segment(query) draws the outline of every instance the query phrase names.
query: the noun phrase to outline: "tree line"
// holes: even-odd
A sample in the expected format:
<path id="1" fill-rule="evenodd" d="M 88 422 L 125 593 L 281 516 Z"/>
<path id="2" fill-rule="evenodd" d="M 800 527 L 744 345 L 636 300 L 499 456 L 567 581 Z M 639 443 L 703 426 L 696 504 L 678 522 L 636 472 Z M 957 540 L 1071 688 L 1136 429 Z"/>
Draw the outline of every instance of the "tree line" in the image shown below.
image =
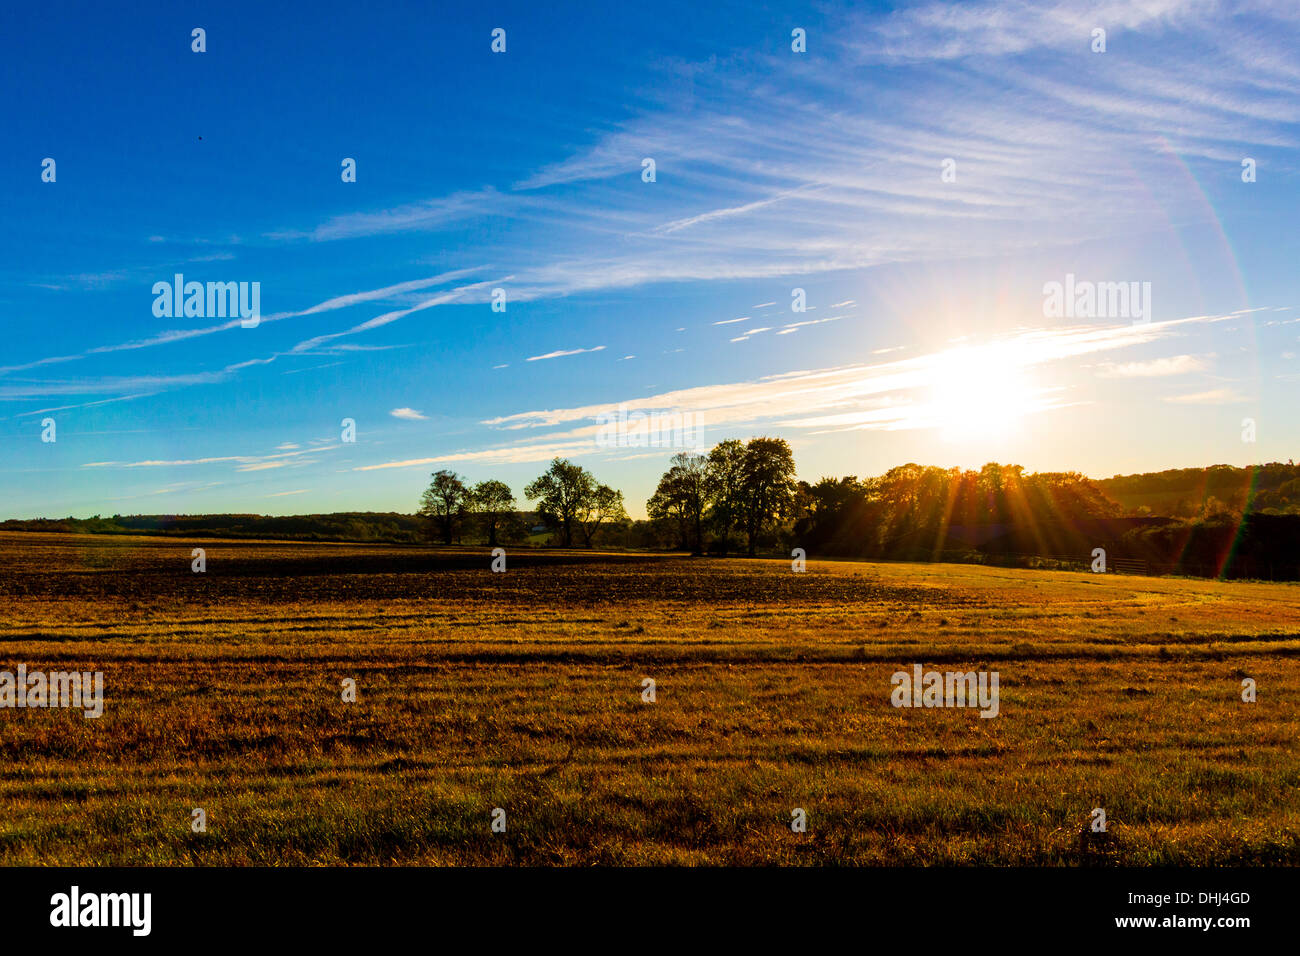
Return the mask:
<path id="1" fill-rule="evenodd" d="M 504 541 L 519 540 L 529 532 L 525 516 L 518 511 L 513 491 L 506 483 L 492 478 L 470 486 L 454 471 L 444 469 L 433 473 L 431 482 L 422 495 L 418 512 L 432 521 L 444 543 L 458 542 L 465 531 L 478 532 L 492 548 Z M 539 501 L 536 510 L 537 517 L 558 534 L 562 546 L 571 547 L 577 539 L 591 548 L 602 525 L 620 524 L 628 521 L 621 492 L 597 481 L 590 471 L 565 459 L 555 458 L 545 473 L 525 487 L 525 497 Z"/>
<path id="2" fill-rule="evenodd" d="M 435 472 L 415 514 L 355 513 L 280 516 L 246 515 L 141 515 L 55 519 L 12 519 L 0 523 L 0 530 L 273 538 L 414 544 L 431 539 L 448 543 L 515 544 L 544 536 L 561 546 L 689 551 L 696 554 L 782 553 L 801 547 L 810 555 L 868 559 L 975 561 L 1041 566 L 1040 558 L 1079 563 L 1096 547 L 1104 547 L 1110 559 L 1145 561 L 1153 572 L 1294 579 L 1300 576 L 1300 467 L 1289 461 L 1239 468 L 1223 465 L 1093 480 L 1074 472 L 1027 473 L 1020 466 L 990 463 L 975 471 L 904 464 L 875 477 L 823 477 L 813 483 L 796 479 L 794 456 L 784 439 L 725 440 L 706 452 L 675 454 L 646 504 L 647 520 L 630 520 L 621 493 L 573 462 L 557 458 L 523 492 L 534 505 L 522 511 L 508 483 L 493 478 L 472 484 L 450 470 Z"/>
<path id="3" fill-rule="evenodd" d="M 528 500 L 537 499 L 536 515 L 557 544 L 683 550 L 693 554 L 772 553 L 803 547 L 808 554 L 871 559 L 1020 562 L 1050 559 L 1077 564 L 1101 546 L 1115 559 L 1141 560 L 1158 572 L 1287 578 L 1300 577 L 1300 516 L 1290 510 L 1300 471 L 1291 462 L 1239 469 L 1217 466 L 1173 472 L 1097 481 L 1071 471 L 1026 473 L 1022 466 L 988 463 L 978 470 L 905 464 L 874 477 L 823 477 L 812 483 L 797 479 L 792 449 L 784 439 L 760 436 L 747 441 L 725 440 L 708 451 L 674 454 L 646 505 L 647 520 L 631 521 L 624 510 L 622 493 L 598 481 L 587 469 L 560 458 L 524 490 Z M 479 535 L 495 545 L 516 513 L 514 499 L 502 481 L 469 486 L 451 471 L 435 472 L 420 511 L 434 521 L 443 541 L 459 540 L 460 528 L 476 524 Z M 1251 489 L 1249 497 L 1225 496 L 1237 510 L 1208 492 L 1243 485 Z M 1135 499 L 1179 501 L 1179 513 L 1161 513 Z M 1194 507 L 1186 506 L 1188 484 L 1202 492 Z"/>
<path id="4" fill-rule="evenodd" d="M 675 455 L 647 506 L 649 522 L 633 522 L 627 515 L 622 492 L 598 481 L 588 469 L 561 458 L 552 459 L 547 471 L 526 486 L 525 498 L 536 503 L 536 515 L 564 548 L 578 543 L 593 548 L 603 532 L 622 533 L 629 544 L 634 530 L 637 546 L 663 546 L 664 529 L 676 525 L 680 546 L 700 554 L 709 542 L 724 556 L 741 540 L 750 556 L 791 516 L 797 486 L 793 453 L 785 440 L 762 437 L 743 443 L 737 440 L 722 441 L 707 454 L 682 453 Z M 480 535 L 491 546 L 523 536 L 517 504 L 509 486 L 496 479 L 471 485 L 453 470 L 435 471 L 420 500 L 419 513 L 429 519 L 439 538 L 449 545 L 467 533 Z"/>

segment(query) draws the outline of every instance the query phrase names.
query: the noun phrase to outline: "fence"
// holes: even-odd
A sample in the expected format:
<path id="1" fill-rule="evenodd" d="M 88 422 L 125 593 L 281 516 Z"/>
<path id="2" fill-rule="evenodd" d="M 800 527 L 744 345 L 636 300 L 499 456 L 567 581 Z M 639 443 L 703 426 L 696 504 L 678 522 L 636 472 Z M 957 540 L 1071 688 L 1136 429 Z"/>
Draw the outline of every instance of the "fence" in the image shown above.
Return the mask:
<path id="1" fill-rule="evenodd" d="M 1134 559 L 1116 559 L 1109 563 L 1108 567 L 1116 573 L 1148 575 L 1150 573 L 1147 561 Z"/>

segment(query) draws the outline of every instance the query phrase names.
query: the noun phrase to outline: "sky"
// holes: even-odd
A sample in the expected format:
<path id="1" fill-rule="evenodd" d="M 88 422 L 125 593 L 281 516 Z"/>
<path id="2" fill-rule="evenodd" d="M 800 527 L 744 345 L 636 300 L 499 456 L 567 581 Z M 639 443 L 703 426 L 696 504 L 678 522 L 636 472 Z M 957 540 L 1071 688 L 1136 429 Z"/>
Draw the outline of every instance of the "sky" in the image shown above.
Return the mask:
<path id="1" fill-rule="evenodd" d="M 557 456 L 577 461 L 623 494 L 637 517 L 673 453 L 766 434 L 790 441 L 801 478 L 879 474 L 900 463 L 976 467 L 989 460 L 1098 477 L 1176 467 L 1290 460 L 1300 448 L 1300 288 L 1296 265 L 1300 179 L 1300 6 L 1291 1 L 1087 0 L 1065 4 L 975 1 L 966 3 L 313 4 L 311 15 L 255 2 L 9 5 L 0 15 L 0 322 L 0 517 L 227 512 L 414 511 L 432 470 L 507 481 L 517 494 Z M 258 284 L 256 319 L 210 314 L 205 294 L 178 312 L 156 286 L 190 282 Z M 634 422 L 664 425 L 653 441 Z"/>

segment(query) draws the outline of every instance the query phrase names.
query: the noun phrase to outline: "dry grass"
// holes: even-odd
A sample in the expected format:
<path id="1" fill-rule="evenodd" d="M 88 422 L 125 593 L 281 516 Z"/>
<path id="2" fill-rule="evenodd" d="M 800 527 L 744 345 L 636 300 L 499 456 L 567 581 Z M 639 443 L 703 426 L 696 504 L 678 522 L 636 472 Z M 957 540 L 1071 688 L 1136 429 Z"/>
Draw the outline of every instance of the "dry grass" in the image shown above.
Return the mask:
<path id="1" fill-rule="evenodd" d="M 106 715 L 87 721 L 78 711 L 0 710 L 0 862 L 8 864 L 505 864 L 861 864 L 1300 863 L 1300 587 L 1090 575 L 959 566 L 811 562 L 800 576 L 785 562 L 564 554 L 512 554 L 507 574 L 490 574 L 486 551 L 37 535 L 0 534 L 0 668 L 104 670 Z M 982 720 L 974 710 L 892 708 L 889 675 L 912 664 L 1000 671 L 1001 717 Z M 1105 840 L 1078 836 L 1095 806 L 1111 821 Z M 191 547 L 207 548 L 207 574 L 190 572 Z M 808 811 L 809 833 L 790 832 L 791 808 Z M 208 833 L 190 833 L 191 808 L 207 810 Z M 490 833 L 491 808 L 507 809 L 508 832 Z M 1240 701 L 1242 677 L 1258 681 L 1259 703 Z M 360 700 L 342 703 L 340 681 L 355 678 Z M 657 703 L 641 703 L 641 680 L 657 680 Z"/>

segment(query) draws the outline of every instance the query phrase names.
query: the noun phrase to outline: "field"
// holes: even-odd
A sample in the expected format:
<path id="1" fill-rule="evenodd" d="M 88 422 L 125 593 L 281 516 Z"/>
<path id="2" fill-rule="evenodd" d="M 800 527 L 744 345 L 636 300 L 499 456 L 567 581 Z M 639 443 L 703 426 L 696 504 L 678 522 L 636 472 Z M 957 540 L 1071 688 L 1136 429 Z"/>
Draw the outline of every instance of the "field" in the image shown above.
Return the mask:
<path id="1" fill-rule="evenodd" d="M 506 573 L 491 573 L 485 550 L 0 533 L 0 670 L 103 670 L 107 694 L 101 719 L 62 709 L 0 709 L 0 862 L 7 864 L 1221 864 L 1300 863 L 1300 587 L 960 566 L 810 561 L 803 575 L 784 562 L 543 551 L 511 553 Z M 891 707 L 891 674 L 914 665 L 1000 672 L 1000 716 L 983 720 L 975 709 Z M 206 548 L 206 573 L 191 572 L 191 548 Z M 1106 833 L 1087 827 L 1093 807 L 1106 810 Z M 792 809 L 807 811 L 807 833 L 791 832 Z M 1258 702 L 1242 702 L 1244 677 L 1257 681 Z M 506 832 L 491 832 L 493 808 L 506 810 Z M 207 832 L 191 831 L 192 809 L 206 811 Z M 655 680 L 655 702 L 642 702 L 642 679 Z M 346 678 L 356 680 L 356 702 L 340 699 Z"/>

